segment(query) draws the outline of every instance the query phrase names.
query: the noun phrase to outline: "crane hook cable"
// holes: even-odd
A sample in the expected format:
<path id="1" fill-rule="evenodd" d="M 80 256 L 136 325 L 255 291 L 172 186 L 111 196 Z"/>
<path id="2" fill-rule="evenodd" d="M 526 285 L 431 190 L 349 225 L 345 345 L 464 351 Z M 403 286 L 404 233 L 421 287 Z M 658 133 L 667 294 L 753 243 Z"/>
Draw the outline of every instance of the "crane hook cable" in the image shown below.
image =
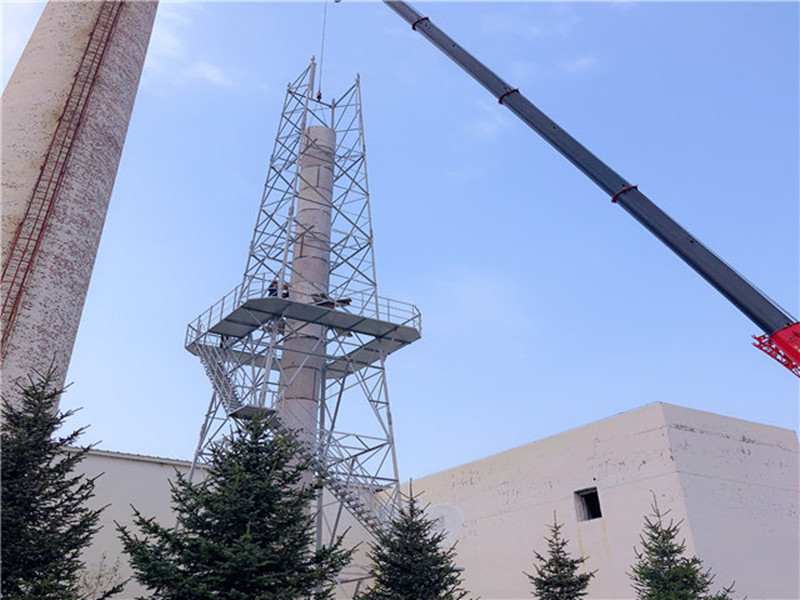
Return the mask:
<path id="1" fill-rule="evenodd" d="M 320 55 L 317 100 L 321 100 L 322 94 L 321 90 L 322 84 L 324 59 L 325 39 L 327 16 L 327 9 L 328 1 L 325 0 L 324 4 L 322 26 Z"/>

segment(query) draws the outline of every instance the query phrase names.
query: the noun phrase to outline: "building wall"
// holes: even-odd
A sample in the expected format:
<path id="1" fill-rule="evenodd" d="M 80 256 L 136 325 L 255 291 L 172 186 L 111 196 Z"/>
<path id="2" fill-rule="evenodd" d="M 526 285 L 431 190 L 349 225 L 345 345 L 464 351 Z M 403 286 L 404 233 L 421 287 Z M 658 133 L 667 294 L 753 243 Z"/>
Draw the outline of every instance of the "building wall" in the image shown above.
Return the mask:
<path id="1" fill-rule="evenodd" d="M 751 598 L 800 598 L 800 545 L 798 541 L 798 498 L 799 491 L 798 442 L 795 432 L 669 405 L 663 405 L 689 523 L 692 529 L 695 551 L 717 575 L 716 583 L 726 585 L 735 580 L 737 596 Z"/>
<path id="2" fill-rule="evenodd" d="M 90 576 L 101 575 L 102 589 L 129 579 L 122 593 L 113 597 L 118 600 L 130 600 L 147 595 L 148 591 L 132 579 L 133 573 L 122 550 L 116 523 L 125 526 L 134 534 L 139 534 L 133 523 L 134 507 L 145 517 L 152 517 L 163 526 L 172 527 L 177 521 L 172 509 L 170 481 L 176 481 L 176 472 L 188 475 L 191 462 L 161 458 L 94 450 L 86 456 L 80 468 L 87 477 L 97 477 L 94 497 L 90 500 L 89 507 L 97 509 L 105 507 L 101 514 L 100 529 L 89 548 L 84 553 L 83 558 Z M 352 581 L 343 586 L 338 598 L 351 598 L 365 572 L 362 567 L 367 564 L 365 556 L 371 535 L 347 512 L 339 518 L 339 533 L 346 532 L 344 548 L 359 548 L 354 555 L 354 563 L 341 574 Z M 338 504 L 332 506 L 330 497 L 326 494 L 327 524 L 336 519 Z M 194 481 L 201 481 L 204 475 L 202 468 L 195 474 Z"/>
<path id="3" fill-rule="evenodd" d="M 133 506 L 145 517 L 153 517 L 164 526 L 173 526 L 175 522 L 170 500 L 170 481 L 176 480 L 176 471 L 188 475 L 190 463 L 176 460 L 93 450 L 80 465 L 87 477 L 97 477 L 94 497 L 89 504 L 93 508 L 107 507 L 102 512 L 100 522 L 101 529 L 95 537 L 92 546 L 85 551 L 83 558 L 90 575 L 104 574 L 105 589 L 112 583 L 119 583 L 132 577 L 133 573 L 122 550 L 115 523 L 128 527 L 132 532 L 138 532 L 133 526 Z M 147 590 L 132 579 L 126 586 L 124 592 L 115 598 L 126 600 L 144 595 Z M 116 565 L 117 571 L 111 576 Z"/>
<path id="4" fill-rule="evenodd" d="M 688 553 L 700 556 L 718 575 L 716 583 L 726 585 L 736 580 L 737 595 L 751 598 L 798 598 L 797 575 L 798 522 L 797 515 L 798 440 L 794 432 L 658 403 L 418 480 L 413 484 L 433 513 L 446 512 L 455 539 L 467 589 L 486 600 L 530 598 L 531 587 L 523 571 L 533 572 L 533 548 L 544 553 L 547 528 L 556 515 L 573 554 L 588 556 L 587 569 L 598 569 L 589 589 L 589 598 L 621 599 L 634 597 L 628 576 L 643 523 L 654 499 L 670 518 L 684 521 L 681 529 Z M 597 488 L 603 517 L 580 521 L 574 492 L 593 487 Z"/>
<path id="5" fill-rule="evenodd" d="M 681 529 L 688 553 L 698 555 L 717 575 L 718 588 L 736 581 L 736 597 L 752 600 L 798 599 L 798 582 L 798 444 L 795 432 L 666 404 L 657 403 L 414 481 L 413 490 L 448 534 L 448 543 L 457 542 L 457 558 L 468 590 L 484 600 L 530 599 L 532 589 L 523 571 L 533 572 L 533 549 L 545 553 L 547 528 L 557 517 L 572 554 L 588 556 L 586 569 L 598 569 L 587 598 L 620 600 L 634 597 L 628 576 L 643 523 L 655 499 L 667 517 L 683 521 Z M 97 483 L 96 506 L 110 505 L 103 516 L 103 527 L 87 557 L 95 569 L 104 552 L 108 566 L 122 551 L 112 522 L 131 523 L 131 503 L 146 516 L 154 516 L 164 525 L 172 524 L 168 481 L 176 468 L 186 472 L 189 463 L 95 451 L 84 463 L 87 474 L 105 473 Z M 596 487 L 602 513 L 600 519 L 580 520 L 574 492 Z M 345 546 L 361 542 L 361 563 L 370 538 L 348 517 L 343 528 L 352 525 Z M 120 598 L 131 598 L 144 591 L 132 583 Z M 125 564 L 120 575 L 131 575 Z"/>

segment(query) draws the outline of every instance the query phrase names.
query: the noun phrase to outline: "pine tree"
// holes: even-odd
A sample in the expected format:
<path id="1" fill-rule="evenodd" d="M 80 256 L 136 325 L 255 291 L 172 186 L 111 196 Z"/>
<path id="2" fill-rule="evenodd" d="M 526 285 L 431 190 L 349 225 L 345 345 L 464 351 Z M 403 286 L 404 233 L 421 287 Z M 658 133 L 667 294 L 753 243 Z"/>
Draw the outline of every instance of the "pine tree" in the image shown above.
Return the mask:
<path id="1" fill-rule="evenodd" d="M 635 549 L 636 558 L 630 577 L 638 600 L 732 600 L 733 585 L 716 593 L 711 593 L 710 589 L 714 579 L 710 569 L 704 571 L 702 562 L 698 557 L 685 557 L 685 541 L 677 541 L 682 521 L 675 523 L 671 518 L 668 524 L 663 521 L 669 512 L 661 513 L 654 498 L 652 506 L 652 516 L 645 516 L 644 530 L 640 537 L 642 547 L 641 551 Z"/>
<path id="2" fill-rule="evenodd" d="M 375 543 L 371 545 L 369 556 L 372 563 L 370 574 L 374 579 L 372 587 L 360 596 L 360 600 L 459 600 L 466 597 L 468 592 L 462 589 L 461 575 L 455 566 L 455 546 L 443 550 L 444 532 L 435 532 L 435 522 L 425 517 L 413 492 L 406 505 L 401 506 L 398 517 L 390 524 L 389 529 L 378 536 Z"/>
<path id="3" fill-rule="evenodd" d="M 309 507 L 316 498 L 319 483 L 304 487 L 301 480 L 311 466 L 297 455 L 297 440 L 274 432 L 269 421 L 255 419 L 242 422 L 224 444 L 218 444 L 213 448 L 205 479 L 201 484 L 189 483 L 180 473 L 172 487 L 172 506 L 177 515 L 178 527 L 164 526 L 134 510 L 134 522 L 142 537 L 131 534 L 126 527 L 118 526 L 125 552 L 129 555 L 136 579 L 154 593 L 153 598 L 164 600 L 292 600 L 311 597 L 317 600 L 329 598 L 338 572 L 348 563 L 352 552 L 341 548 L 341 538 L 331 546 L 315 551 L 314 516 Z"/>
<path id="4" fill-rule="evenodd" d="M 86 429 L 81 428 L 63 437 L 55 437 L 56 432 L 75 411 L 57 412 L 58 401 L 63 391 L 52 386 L 53 372 L 29 380 L 29 385 L 20 388 L 15 405 L 3 398 L 2 460 L 2 593 L 7 600 L 73 600 L 81 597 L 80 587 L 83 565 L 79 557 L 99 528 L 98 522 L 102 509 L 92 510 L 86 507 L 86 502 L 93 497 L 96 478 L 88 478 L 73 472 L 92 447 L 72 448 Z M 122 587 L 118 586 L 105 592 L 101 597 L 109 597 Z"/>
<path id="5" fill-rule="evenodd" d="M 568 540 L 561 536 L 561 529 L 563 525 L 558 523 L 554 517 L 554 522 L 550 528 L 550 536 L 546 538 L 548 546 L 548 553 L 546 557 L 534 550 L 535 559 L 541 564 L 533 565 L 536 571 L 534 575 L 525 573 L 534 587 L 533 596 L 540 600 L 576 600 L 585 596 L 590 580 L 595 576 L 596 571 L 578 574 L 578 570 L 587 559 L 586 557 L 572 558 L 567 551 Z"/>

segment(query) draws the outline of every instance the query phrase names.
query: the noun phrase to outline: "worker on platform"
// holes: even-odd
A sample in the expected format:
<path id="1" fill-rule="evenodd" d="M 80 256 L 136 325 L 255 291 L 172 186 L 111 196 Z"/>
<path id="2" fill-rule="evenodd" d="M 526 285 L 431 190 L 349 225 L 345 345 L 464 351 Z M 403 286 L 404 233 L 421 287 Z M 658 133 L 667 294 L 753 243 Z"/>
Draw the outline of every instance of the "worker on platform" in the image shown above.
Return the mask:
<path id="1" fill-rule="evenodd" d="M 268 287 L 268 297 L 273 297 L 277 296 L 278 285 L 278 281 L 275 279 L 273 279 Z"/>
<path id="2" fill-rule="evenodd" d="M 282 298 L 288 298 L 289 296 L 289 285 L 288 283 L 284 283 L 283 285 Z"/>

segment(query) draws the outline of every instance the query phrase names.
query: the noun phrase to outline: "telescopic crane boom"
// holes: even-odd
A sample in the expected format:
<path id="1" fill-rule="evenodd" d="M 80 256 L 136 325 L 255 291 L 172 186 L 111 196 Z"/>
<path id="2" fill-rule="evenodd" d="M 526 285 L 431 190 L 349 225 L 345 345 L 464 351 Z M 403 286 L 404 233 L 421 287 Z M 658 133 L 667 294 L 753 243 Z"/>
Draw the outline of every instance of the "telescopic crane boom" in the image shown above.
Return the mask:
<path id="1" fill-rule="evenodd" d="M 499 103 L 505 106 L 555 148 L 612 198 L 612 202 L 619 205 L 665 244 L 756 324 L 765 334 L 754 337 L 756 346 L 777 360 L 800 378 L 800 324 L 696 239 L 665 213 L 634 185 L 613 170 L 548 117 L 515 88 L 511 86 L 462 48 L 426 17 L 401 0 L 382 0 L 411 25 L 412 29 L 418 32 L 437 47 L 497 98 Z"/>

